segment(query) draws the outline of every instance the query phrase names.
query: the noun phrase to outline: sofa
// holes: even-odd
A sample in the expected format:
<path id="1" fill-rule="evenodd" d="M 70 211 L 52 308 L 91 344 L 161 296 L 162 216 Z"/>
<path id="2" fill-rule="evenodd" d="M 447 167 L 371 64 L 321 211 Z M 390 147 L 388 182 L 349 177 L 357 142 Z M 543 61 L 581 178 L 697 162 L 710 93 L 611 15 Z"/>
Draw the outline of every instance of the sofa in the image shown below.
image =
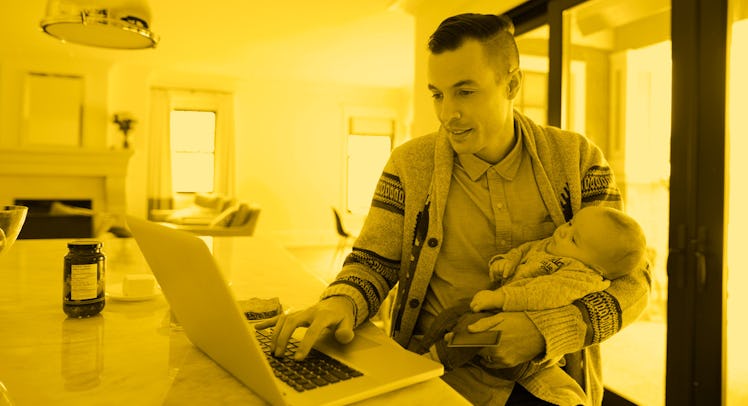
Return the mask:
<path id="1" fill-rule="evenodd" d="M 157 222 L 165 226 L 190 232 L 201 235 L 252 235 L 260 212 L 260 207 L 256 204 L 235 201 L 235 199 L 218 194 L 207 194 L 197 193 L 192 203 L 186 207 L 173 210 L 152 210 L 149 214 L 149 220 Z"/>

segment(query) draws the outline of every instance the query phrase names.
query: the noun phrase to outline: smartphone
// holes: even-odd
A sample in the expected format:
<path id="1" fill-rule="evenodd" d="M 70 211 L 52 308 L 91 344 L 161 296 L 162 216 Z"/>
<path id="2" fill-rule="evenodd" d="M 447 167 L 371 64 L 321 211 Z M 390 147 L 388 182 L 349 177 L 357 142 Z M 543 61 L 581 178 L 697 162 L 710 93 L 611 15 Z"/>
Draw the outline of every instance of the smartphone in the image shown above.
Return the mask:
<path id="1" fill-rule="evenodd" d="M 454 333 L 448 343 L 448 347 L 478 347 L 497 346 L 500 341 L 501 331 L 494 331 L 490 330 L 476 333 L 464 332 L 458 332 Z"/>

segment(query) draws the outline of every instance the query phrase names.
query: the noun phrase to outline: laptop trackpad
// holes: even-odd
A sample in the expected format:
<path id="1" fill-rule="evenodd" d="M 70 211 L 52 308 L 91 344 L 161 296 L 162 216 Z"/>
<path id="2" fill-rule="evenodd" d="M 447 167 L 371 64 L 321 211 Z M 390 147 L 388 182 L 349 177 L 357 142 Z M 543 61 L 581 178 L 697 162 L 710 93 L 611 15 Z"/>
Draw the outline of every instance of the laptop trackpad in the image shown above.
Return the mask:
<path id="1" fill-rule="evenodd" d="M 350 344 L 344 345 L 344 351 L 348 352 L 352 352 L 364 350 L 376 347 L 382 344 L 368 339 L 361 335 L 356 335 L 354 339 Z"/>
<path id="2" fill-rule="evenodd" d="M 360 334 L 356 333 L 353 341 L 347 344 L 341 344 L 335 339 L 333 334 L 328 333 L 321 342 L 323 348 L 330 348 L 337 352 L 350 354 L 351 353 L 366 350 L 380 346 L 383 344 L 365 337 L 364 334 Z"/>

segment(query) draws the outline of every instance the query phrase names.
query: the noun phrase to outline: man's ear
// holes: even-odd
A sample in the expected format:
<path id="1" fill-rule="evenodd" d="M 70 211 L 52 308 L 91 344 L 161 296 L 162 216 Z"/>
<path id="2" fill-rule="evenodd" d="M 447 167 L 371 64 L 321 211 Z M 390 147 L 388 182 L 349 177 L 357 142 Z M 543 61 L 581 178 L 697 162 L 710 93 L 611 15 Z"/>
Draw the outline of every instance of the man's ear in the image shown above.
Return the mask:
<path id="1" fill-rule="evenodd" d="M 507 95 L 508 99 L 513 100 L 516 96 L 520 90 L 524 75 L 523 71 L 518 68 L 516 68 L 509 73 L 509 79 L 507 85 L 507 89 L 508 93 Z"/>

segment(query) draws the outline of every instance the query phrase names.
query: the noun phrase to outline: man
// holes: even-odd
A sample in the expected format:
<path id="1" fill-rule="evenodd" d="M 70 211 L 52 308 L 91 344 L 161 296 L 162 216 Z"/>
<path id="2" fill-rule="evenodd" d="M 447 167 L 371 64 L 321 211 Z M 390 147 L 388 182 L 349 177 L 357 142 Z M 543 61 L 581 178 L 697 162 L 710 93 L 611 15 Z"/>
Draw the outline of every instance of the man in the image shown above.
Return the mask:
<path id="1" fill-rule="evenodd" d="M 599 149 L 581 135 L 538 126 L 512 108 L 523 78 L 511 22 L 505 16 L 465 14 L 445 19 L 429 39 L 428 85 L 441 126 L 438 132 L 411 140 L 394 150 L 381 177 L 362 231 L 336 280 L 324 291 L 322 301 L 308 309 L 278 318 L 273 347 L 279 356 L 296 327 L 309 327 L 297 356 L 303 358 L 324 330 L 330 328 L 341 343 L 352 340 L 353 328 L 376 314 L 386 295 L 397 285 L 390 335 L 405 348 L 414 349 L 441 311 L 491 285 L 486 270 L 489 258 L 528 241 L 545 238 L 585 205 L 602 205 L 621 209 L 622 202 L 609 167 Z M 649 286 L 648 269 L 639 269 L 627 276 L 615 280 L 606 291 L 590 294 L 571 305 L 552 310 L 529 312 L 504 312 L 478 320 L 469 327 L 469 331 L 502 330 L 501 343 L 495 347 L 485 347 L 474 361 L 446 373 L 442 378 L 474 404 L 535 404 L 564 403 L 564 391 L 536 381 L 521 386 L 491 374 L 492 369 L 511 367 L 527 361 L 540 363 L 564 355 L 565 369 L 584 390 L 589 404 L 601 404 L 602 390 L 598 344 L 635 319 L 646 306 Z"/>

